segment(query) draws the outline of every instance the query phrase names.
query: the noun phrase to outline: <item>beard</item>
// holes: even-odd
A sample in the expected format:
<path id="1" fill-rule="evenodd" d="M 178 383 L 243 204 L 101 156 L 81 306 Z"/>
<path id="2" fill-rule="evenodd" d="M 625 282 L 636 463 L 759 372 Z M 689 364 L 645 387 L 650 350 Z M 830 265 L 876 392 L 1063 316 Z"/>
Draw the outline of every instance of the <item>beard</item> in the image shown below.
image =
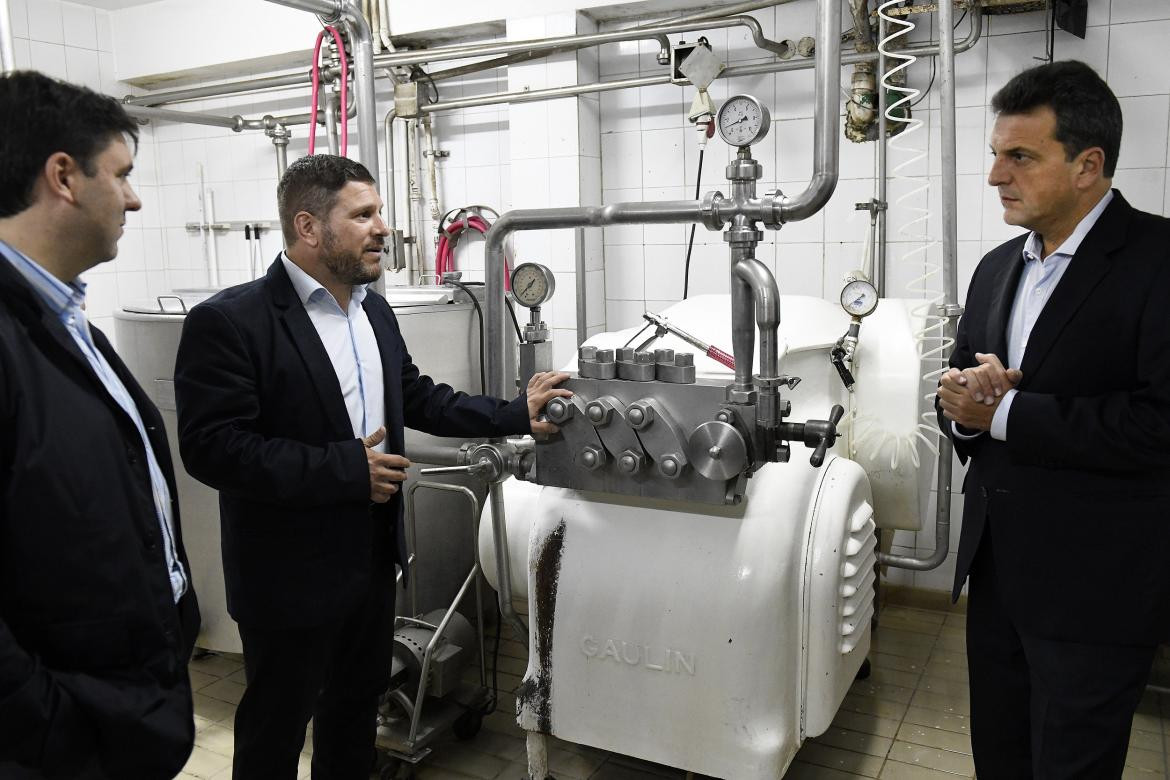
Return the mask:
<path id="1" fill-rule="evenodd" d="M 341 248 L 334 233 L 326 226 L 323 231 L 322 240 L 322 262 L 338 281 L 351 285 L 362 285 L 376 281 L 381 275 L 382 271 L 380 260 L 372 264 L 364 261 L 365 249 L 382 249 L 383 242 L 373 242 L 361 252 Z"/>

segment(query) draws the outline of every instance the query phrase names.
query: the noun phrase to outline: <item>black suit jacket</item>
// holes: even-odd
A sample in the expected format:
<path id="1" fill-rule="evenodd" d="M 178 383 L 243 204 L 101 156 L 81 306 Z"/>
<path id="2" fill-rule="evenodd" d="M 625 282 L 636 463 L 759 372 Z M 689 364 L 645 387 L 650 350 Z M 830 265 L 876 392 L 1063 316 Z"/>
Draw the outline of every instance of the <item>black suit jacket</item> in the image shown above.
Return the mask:
<path id="1" fill-rule="evenodd" d="M 986 527 L 990 527 L 996 577 L 1016 622 L 1038 638 L 1122 644 L 1153 644 L 1166 637 L 1170 623 L 1170 220 L 1135 210 L 1115 190 L 1114 197 L 1082 243 L 1035 324 L 1022 361 L 1023 376 L 1008 417 L 1006 443 L 985 434 L 973 440 L 954 440 L 956 452 L 970 466 L 964 484 L 965 503 L 953 596 L 957 599 Z M 1008 322 L 1023 266 L 1024 235 L 986 254 L 973 275 L 950 366 L 973 367 L 975 352 L 994 353 L 1006 362 Z M 940 424 L 949 435 L 952 426 L 940 415 Z"/>
<path id="2" fill-rule="evenodd" d="M 63 325 L 8 262 L 0 258 L 0 724 L 0 778 L 171 778 L 181 770 L 193 744 L 192 698 L 185 666 L 200 624 L 194 593 L 190 591 L 175 605 L 164 558 L 144 446 L 134 423 L 110 396 Z M 133 397 L 174 500 L 177 493 L 162 419 L 98 329 L 93 329 L 94 342 Z M 185 564 L 177 502 L 171 501 L 180 558 Z"/>
<path id="3" fill-rule="evenodd" d="M 230 288 L 193 308 L 186 318 L 177 359 L 175 382 L 181 453 L 189 473 L 220 492 L 223 561 L 229 612 L 237 622 L 272 629 L 310 627 L 332 621 L 356 606 L 369 585 L 375 565 L 406 564 L 401 492 L 384 505 L 371 504 L 368 466 L 362 442 L 354 436 L 333 365 L 278 256 L 263 279 Z M 378 343 L 382 363 L 388 453 L 404 454 L 403 425 L 441 436 L 472 437 L 525 433 L 530 429 L 524 396 L 509 403 L 482 396 L 467 396 L 420 374 L 410 358 L 392 310 L 383 297 L 371 291 L 362 302 Z M 443 343 L 432 343 L 430 349 L 447 349 Z"/>

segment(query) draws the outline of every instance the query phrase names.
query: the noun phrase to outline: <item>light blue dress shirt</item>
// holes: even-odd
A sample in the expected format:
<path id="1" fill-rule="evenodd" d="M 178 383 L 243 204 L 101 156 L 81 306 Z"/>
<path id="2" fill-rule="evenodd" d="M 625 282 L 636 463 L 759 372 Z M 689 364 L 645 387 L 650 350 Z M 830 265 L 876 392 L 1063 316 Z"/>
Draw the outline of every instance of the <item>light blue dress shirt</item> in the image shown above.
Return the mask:
<path id="1" fill-rule="evenodd" d="M 337 301 L 327 289 L 282 253 L 281 259 L 292 284 L 321 340 L 336 373 L 355 437 L 363 438 L 377 431 L 385 422 L 383 367 L 377 341 L 367 315 L 361 304 L 368 292 L 365 285 L 353 285 L 347 311 L 343 311 Z M 386 452 L 385 440 L 374 449 Z"/>
<path id="2" fill-rule="evenodd" d="M 1010 315 L 1007 333 L 1007 361 L 1004 368 L 1020 368 L 1033 327 L 1084 239 L 1114 197 L 1110 189 L 1089 213 L 1083 218 L 1065 241 L 1047 257 L 1042 259 L 1043 237 L 1034 231 L 1027 238 L 1022 253 L 1025 262 Z M 994 439 L 1007 441 L 1007 425 L 1011 406 L 1018 390 L 1013 388 L 1006 391 L 993 416 L 990 433 Z M 952 423 L 952 429 L 959 438 L 977 438 L 979 433 L 968 435 L 959 433 Z"/>
<path id="3" fill-rule="evenodd" d="M 134 423 L 144 446 L 152 486 L 153 500 L 163 542 L 163 549 L 174 600 L 176 604 L 188 588 L 188 576 L 178 558 L 175 543 L 170 491 L 147 435 L 142 418 L 130 394 L 102 354 L 95 346 L 83 308 L 86 284 L 78 278 L 66 285 L 25 255 L 0 240 L 0 253 L 25 279 L 41 299 L 48 310 L 57 315 L 111 397 L 126 413 Z"/>

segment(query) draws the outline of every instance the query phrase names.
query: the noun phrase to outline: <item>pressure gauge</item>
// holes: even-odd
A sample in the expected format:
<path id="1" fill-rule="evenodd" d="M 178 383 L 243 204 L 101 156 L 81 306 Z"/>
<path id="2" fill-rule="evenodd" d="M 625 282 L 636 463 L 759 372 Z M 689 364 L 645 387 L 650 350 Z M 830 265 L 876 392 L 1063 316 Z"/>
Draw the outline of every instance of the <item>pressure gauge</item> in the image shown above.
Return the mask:
<path id="1" fill-rule="evenodd" d="M 534 308 L 549 300 L 555 291 L 555 280 L 552 272 L 545 266 L 532 262 L 519 265 L 513 271 L 511 279 L 511 291 L 518 303 L 527 308 Z"/>
<path id="2" fill-rule="evenodd" d="M 770 115 L 767 109 L 754 97 L 747 95 L 738 95 L 730 98 L 722 105 L 717 114 L 717 125 L 723 139 L 730 145 L 740 147 L 747 146 L 757 143 L 765 137 L 770 127 Z"/>
<path id="3" fill-rule="evenodd" d="M 878 304 L 879 297 L 876 288 L 868 281 L 864 279 L 854 279 L 847 282 L 840 295 L 840 302 L 845 312 L 854 317 L 861 318 L 871 314 Z"/>

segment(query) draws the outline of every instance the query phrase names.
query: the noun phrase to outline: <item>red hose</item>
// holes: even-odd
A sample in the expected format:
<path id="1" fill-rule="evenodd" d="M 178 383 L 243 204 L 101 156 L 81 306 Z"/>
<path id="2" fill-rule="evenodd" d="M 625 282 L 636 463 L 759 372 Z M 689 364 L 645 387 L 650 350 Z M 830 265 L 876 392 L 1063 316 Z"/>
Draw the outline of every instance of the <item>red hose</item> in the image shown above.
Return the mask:
<path id="1" fill-rule="evenodd" d="M 490 227 L 482 217 L 473 214 L 463 219 L 454 221 L 442 231 L 436 252 L 436 279 L 441 283 L 443 274 L 455 270 L 454 257 L 454 246 L 459 237 L 465 229 L 470 228 L 475 230 L 482 234 L 486 234 Z M 504 283 L 506 292 L 510 290 L 510 266 L 506 255 L 504 261 Z"/>
<path id="2" fill-rule="evenodd" d="M 317 125 L 316 117 L 319 101 L 320 78 L 319 67 L 320 51 L 326 32 L 331 34 L 338 49 L 341 72 L 340 101 L 341 105 L 340 156 L 347 156 L 348 146 L 348 102 L 347 98 L 348 66 L 344 48 L 339 32 L 333 26 L 326 26 L 317 36 L 314 48 L 311 70 L 312 91 L 311 96 L 311 132 L 308 143 L 308 154 L 312 156 L 315 152 L 316 131 Z"/>

